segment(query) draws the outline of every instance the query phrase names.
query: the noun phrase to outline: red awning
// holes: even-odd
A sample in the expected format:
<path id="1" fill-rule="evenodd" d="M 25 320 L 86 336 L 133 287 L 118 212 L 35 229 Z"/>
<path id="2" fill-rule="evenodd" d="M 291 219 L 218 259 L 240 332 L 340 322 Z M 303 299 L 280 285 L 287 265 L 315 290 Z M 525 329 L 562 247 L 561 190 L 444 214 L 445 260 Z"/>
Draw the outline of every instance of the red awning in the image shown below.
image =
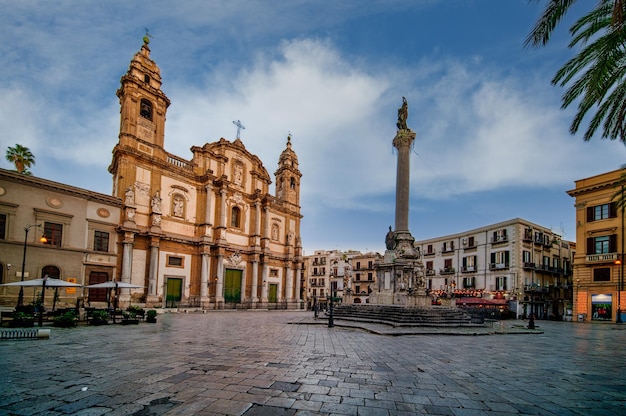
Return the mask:
<path id="1" fill-rule="evenodd" d="M 470 305 L 481 305 L 500 306 L 507 305 L 508 301 L 505 299 L 491 299 L 472 297 L 463 297 L 456 300 L 457 305 L 464 305 L 462 304 Z"/>

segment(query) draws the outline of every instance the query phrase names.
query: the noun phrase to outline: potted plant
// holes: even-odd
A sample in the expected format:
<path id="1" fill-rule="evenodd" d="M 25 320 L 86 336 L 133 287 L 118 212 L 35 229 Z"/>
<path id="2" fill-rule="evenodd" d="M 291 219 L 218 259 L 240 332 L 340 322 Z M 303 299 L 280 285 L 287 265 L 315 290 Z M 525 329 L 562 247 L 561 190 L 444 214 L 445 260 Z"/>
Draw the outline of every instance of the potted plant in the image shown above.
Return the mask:
<path id="1" fill-rule="evenodd" d="M 134 305 L 130 305 L 127 309 L 127 313 L 128 312 L 135 315 L 134 316 L 138 319 L 143 319 L 145 314 L 145 312 L 143 308 L 139 306 Z"/>
<path id="2" fill-rule="evenodd" d="M 54 318 L 53 323 L 54 327 L 63 327 L 67 328 L 71 327 L 75 327 L 77 323 L 77 317 L 75 311 L 68 311 Z"/>
<path id="3" fill-rule="evenodd" d="M 123 325 L 129 325 L 133 324 L 134 325 L 139 324 L 139 320 L 136 316 L 135 313 L 126 311 L 122 314 L 123 317 L 121 323 Z"/>
<path id="4" fill-rule="evenodd" d="M 157 315 L 157 311 L 153 309 L 151 309 L 147 311 L 146 316 L 146 321 L 150 323 L 156 323 L 157 321 L 156 317 Z"/>
<path id="5" fill-rule="evenodd" d="M 103 310 L 94 310 L 92 314 L 91 324 L 94 325 L 104 325 L 108 324 L 109 318 L 109 314 L 107 311 Z"/>
<path id="6" fill-rule="evenodd" d="M 13 319 L 10 323 L 10 327 L 14 328 L 25 327 L 34 327 L 34 316 L 30 314 L 23 312 L 15 312 L 13 315 Z"/>

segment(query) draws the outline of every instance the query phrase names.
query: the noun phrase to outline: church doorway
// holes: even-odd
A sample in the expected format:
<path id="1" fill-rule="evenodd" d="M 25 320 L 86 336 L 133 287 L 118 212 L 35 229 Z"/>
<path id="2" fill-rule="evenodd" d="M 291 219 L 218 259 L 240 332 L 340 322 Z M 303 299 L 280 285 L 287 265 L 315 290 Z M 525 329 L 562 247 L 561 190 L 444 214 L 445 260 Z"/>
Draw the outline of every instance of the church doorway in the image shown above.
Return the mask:
<path id="1" fill-rule="evenodd" d="M 225 303 L 237 303 L 241 302 L 241 286 L 243 270 L 226 269 L 225 273 L 224 286 L 224 297 Z"/>
<path id="2" fill-rule="evenodd" d="M 167 278 L 166 295 L 166 308 L 173 308 L 178 306 L 182 297 L 182 283 L 183 279 L 177 278 Z"/>
<path id="3" fill-rule="evenodd" d="M 268 302 L 271 303 L 276 303 L 278 300 L 278 284 L 269 284 Z"/>

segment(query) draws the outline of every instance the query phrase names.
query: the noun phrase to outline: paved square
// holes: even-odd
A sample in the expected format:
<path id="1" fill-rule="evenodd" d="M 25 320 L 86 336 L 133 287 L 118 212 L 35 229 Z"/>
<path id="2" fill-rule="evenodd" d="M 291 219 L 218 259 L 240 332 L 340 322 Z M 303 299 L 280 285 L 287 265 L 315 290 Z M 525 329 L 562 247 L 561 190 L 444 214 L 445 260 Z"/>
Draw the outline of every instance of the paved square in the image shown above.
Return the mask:
<path id="1" fill-rule="evenodd" d="M 219 312 L 159 315 L 157 324 L 53 329 L 50 340 L 0 341 L 0 415 L 348 415 L 610 415 L 626 414 L 626 325 L 537 321 L 542 334 L 473 335 L 379 335 L 356 329 L 299 323 L 310 321 L 308 312 L 223 311 Z M 522 325 L 521 320 L 504 323 Z"/>

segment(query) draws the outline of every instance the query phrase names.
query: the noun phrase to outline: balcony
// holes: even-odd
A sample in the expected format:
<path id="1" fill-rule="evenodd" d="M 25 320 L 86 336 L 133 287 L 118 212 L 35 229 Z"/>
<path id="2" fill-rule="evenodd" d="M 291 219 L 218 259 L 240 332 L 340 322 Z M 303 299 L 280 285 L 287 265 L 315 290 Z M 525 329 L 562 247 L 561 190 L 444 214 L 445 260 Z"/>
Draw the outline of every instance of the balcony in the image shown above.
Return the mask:
<path id="1" fill-rule="evenodd" d="M 500 235 L 502 236 L 496 236 L 491 239 L 491 243 L 493 244 L 497 244 L 504 243 L 508 242 L 508 236 L 504 235 Z"/>
<path id="2" fill-rule="evenodd" d="M 431 251 L 427 251 L 423 253 L 425 256 L 434 255 L 437 253 L 433 250 L 429 250 Z"/>
<path id="3" fill-rule="evenodd" d="M 523 268 L 526 269 L 531 269 L 529 270 L 535 269 L 535 263 L 533 262 L 524 262 L 523 264 Z"/>
<path id="4" fill-rule="evenodd" d="M 618 253 L 606 253 L 602 254 L 598 254 L 586 255 L 585 260 L 588 263 L 594 263 L 613 262 L 619 258 L 619 257 Z"/>
<path id="5" fill-rule="evenodd" d="M 451 253 L 455 250 L 453 246 L 452 247 L 448 246 L 443 246 L 441 251 L 443 252 L 441 253 Z"/>
<path id="6" fill-rule="evenodd" d="M 453 267 L 445 267 L 447 268 L 440 269 L 439 272 L 440 275 L 445 275 L 454 274 L 455 272 L 455 268 Z"/>
<path id="7" fill-rule="evenodd" d="M 508 264 L 504 263 L 491 263 L 490 266 L 490 270 L 497 270 L 506 269 L 509 267 Z"/>
<path id="8" fill-rule="evenodd" d="M 436 275 L 436 273 L 434 269 L 426 269 L 425 273 L 427 277 L 428 276 L 432 276 Z"/>
<path id="9" fill-rule="evenodd" d="M 467 267 L 462 267 L 461 272 L 464 273 L 471 273 L 476 271 L 476 267 L 474 266 L 465 266 Z"/>

